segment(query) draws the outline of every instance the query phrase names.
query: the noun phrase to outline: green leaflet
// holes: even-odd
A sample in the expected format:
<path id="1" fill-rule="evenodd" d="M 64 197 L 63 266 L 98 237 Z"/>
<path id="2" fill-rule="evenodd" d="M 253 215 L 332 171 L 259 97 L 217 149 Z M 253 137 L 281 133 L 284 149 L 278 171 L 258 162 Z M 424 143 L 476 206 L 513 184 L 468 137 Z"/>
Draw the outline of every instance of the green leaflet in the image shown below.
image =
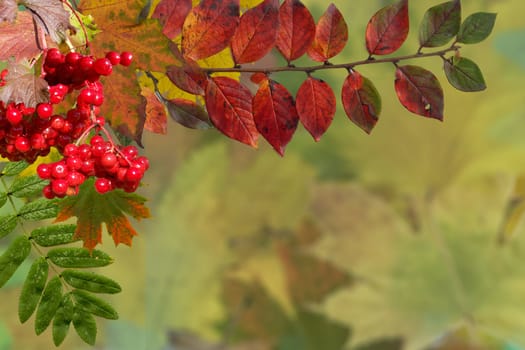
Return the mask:
<path id="1" fill-rule="evenodd" d="M 24 198 L 33 196 L 39 194 L 48 182 L 48 180 L 41 179 L 38 175 L 32 175 L 30 176 L 22 176 L 18 177 L 14 180 L 9 188 L 9 192 L 15 197 L 20 198 Z"/>
<path id="2" fill-rule="evenodd" d="M 419 42 L 422 47 L 437 47 L 445 45 L 458 33 L 461 22 L 461 3 L 457 0 L 453 0 L 431 7 L 425 14 L 419 29 Z"/>
<path id="3" fill-rule="evenodd" d="M 19 161 L 17 162 L 8 162 L 5 166 L 2 171 L 2 175 L 8 176 L 12 176 L 20 174 L 22 171 L 26 169 L 29 165 L 27 162 L 23 161 Z"/>
<path id="4" fill-rule="evenodd" d="M 76 302 L 76 307 L 86 312 L 88 312 L 94 315 L 108 319 L 115 320 L 119 318 L 118 314 L 113 307 L 106 302 L 97 297 L 96 297 L 85 291 L 77 289 L 74 289 L 72 294 Z"/>
<path id="5" fill-rule="evenodd" d="M 39 305 L 37 310 L 35 322 L 35 331 L 37 335 L 41 334 L 49 325 L 55 314 L 61 302 L 62 298 L 62 287 L 61 282 L 58 276 L 55 276 L 51 279 L 50 279 L 44 291 Z"/>
<path id="6" fill-rule="evenodd" d="M 39 245 L 44 247 L 48 247 L 66 244 L 76 241 L 76 239 L 73 239 L 76 227 L 76 225 L 72 224 L 61 224 L 57 225 L 39 227 L 31 232 L 31 238 Z"/>
<path id="7" fill-rule="evenodd" d="M 80 338 L 88 344 L 93 345 L 95 344 L 97 331 L 96 322 L 93 316 L 89 313 L 79 309 L 75 309 L 73 316 L 73 324 L 76 331 Z"/>
<path id="8" fill-rule="evenodd" d="M 19 236 L 11 243 L 7 249 L 0 258 L 0 288 L 9 280 L 17 269 L 27 257 L 29 254 L 31 249 L 31 245 L 27 237 L 23 236 Z"/>
<path id="9" fill-rule="evenodd" d="M 19 300 L 18 309 L 19 318 L 22 323 L 26 322 L 31 316 L 35 310 L 42 294 L 44 290 L 48 275 L 49 265 L 44 257 L 41 257 L 34 261 L 24 283 Z"/>
<path id="10" fill-rule="evenodd" d="M 35 221 L 53 218 L 57 216 L 58 212 L 57 200 L 51 200 L 44 198 L 39 199 L 26 204 L 20 209 L 18 214 L 22 219 Z"/>
<path id="11" fill-rule="evenodd" d="M 91 252 L 89 250 L 82 248 L 54 248 L 48 252 L 47 257 L 57 266 L 65 268 L 85 268 L 106 266 L 112 263 L 113 259 L 108 254 L 96 249 Z"/>
<path id="12" fill-rule="evenodd" d="M 66 270 L 61 273 L 64 280 L 70 285 L 75 288 L 81 289 L 95 293 L 107 293 L 112 294 L 119 293 L 121 289 L 120 285 L 115 281 L 107 277 L 103 276 L 90 272 L 79 271 L 73 270 Z"/>
<path id="13" fill-rule="evenodd" d="M 0 208 L 4 206 L 7 201 L 8 197 L 6 193 L 2 192 L 1 194 L 0 192 Z"/>
<path id="14" fill-rule="evenodd" d="M 69 330 L 70 324 L 73 318 L 74 310 L 74 305 L 71 299 L 71 293 L 66 293 L 63 297 L 60 305 L 55 314 L 53 321 L 52 327 L 53 341 L 55 346 L 59 346 L 63 341 L 67 335 Z"/>
<path id="15" fill-rule="evenodd" d="M 465 19 L 460 28 L 459 32 L 457 36 L 457 42 L 461 43 L 470 44 L 475 44 L 480 42 L 486 39 L 491 33 L 493 29 L 495 23 L 496 17 L 496 13 L 489 13 L 479 12 L 471 15 Z"/>
<path id="16" fill-rule="evenodd" d="M 449 59 L 444 61 L 444 70 L 449 83 L 457 89 L 461 91 L 470 92 L 481 91 L 486 89 L 486 85 L 481 71 L 477 65 L 472 61 L 466 58 L 453 56 Z"/>
<path id="17" fill-rule="evenodd" d="M 0 238 L 1 238 L 7 235 L 13 231 L 16 227 L 18 222 L 17 216 L 15 215 L 7 215 L 5 216 L 1 216 L 0 219 Z"/>

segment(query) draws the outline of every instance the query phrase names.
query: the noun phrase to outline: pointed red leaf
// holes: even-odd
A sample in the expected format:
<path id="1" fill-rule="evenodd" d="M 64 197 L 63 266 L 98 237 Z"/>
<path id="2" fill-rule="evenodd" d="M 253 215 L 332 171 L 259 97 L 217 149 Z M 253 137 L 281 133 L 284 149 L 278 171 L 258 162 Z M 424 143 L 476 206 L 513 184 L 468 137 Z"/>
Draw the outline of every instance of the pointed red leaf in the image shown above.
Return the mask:
<path id="1" fill-rule="evenodd" d="M 264 73 L 260 72 L 256 72 L 258 73 L 255 73 L 250 76 L 250 80 L 254 83 L 259 85 L 260 84 L 261 84 L 263 80 L 267 79 L 269 77 Z"/>
<path id="2" fill-rule="evenodd" d="M 366 31 L 366 44 L 368 52 L 372 55 L 384 55 L 392 53 L 401 47 L 407 37 L 409 30 L 408 0 L 401 0 L 396 3 L 385 7 L 375 13 L 368 23 Z"/>
<path id="3" fill-rule="evenodd" d="M 272 48 L 275 44 L 278 27 L 278 22 L 279 4 L 278 0 L 266 0 L 257 6 L 247 11 L 241 16 L 239 25 L 231 41 L 231 46 L 233 55 L 235 62 L 239 64 L 252 62 L 256 61 L 266 55 Z"/>
<path id="4" fill-rule="evenodd" d="M 331 4 L 319 20 L 317 24 L 314 40 L 307 53 L 313 60 L 320 62 L 324 62 L 340 53 L 346 45 L 348 38 L 348 27 L 341 13 L 334 4 Z"/>
<path id="5" fill-rule="evenodd" d="M 433 73 L 420 67 L 411 65 L 399 66 L 396 71 L 395 89 L 399 100 L 405 108 L 414 113 L 423 116 L 443 120 L 443 114 L 444 102 L 443 91 L 439 82 Z"/>
<path id="6" fill-rule="evenodd" d="M 285 0 L 281 6 L 279 12 L 279 22 L 280 24 L 276 43 L 276 47 L 285 58 L 289 62 L 298 58 L 304 54 L 313 41 L 315 34 L 315 23 L 309 10 L 298 0 Z"/>
<path id="7" fill-rule="evenodd" d="M 362 76 L 358 71 L 351 71 L 350 73 L 343 83 L 342 92 L 342 100 L 345 112 L 351 121 L 367 133 L 370 133 L 376 124 L 381 111 L 381 99 L 379 94 L 375 87 L 370 80 Z"/>
<path id="8" fill-rule="evenodd" d="M 153 12 L 152 17 L 158 19 L 163 28 L 162 33 L 169 38 L 173 39 L 181 33 L 183 24 L 186 17 L 189 13 L 192 7 L 192 0 L 161 0 Z"/>
<path id="9" fill-rule="evenodd" d="M 206 91 L 205 98 L 206 107 L 212 122 L 218 130 L 227 136 L 253 147 L 257 146 L 258 133 L 254 122 L 251 105 L 252 97 L 250 91 L 236 80 L 226 77 L 214 77 L 209 80 Z"/>
<path id="10" fill-rule="evenodd" d="M 192 62 L 188 62 L 183 66 L 178 66 L 172 65 L 167 67 L 166 74 L 171 81 L 179 88 L 184 91 L 197 95 L 204 95 L 208 78 L 206 74 L 199 67 L 196 63 Z"/>
<path id="11" fill-rule="evenodd" d="M 308 77 L 298 89 L 296 97 L 296 106 L 298 115 L 302 124 L 309 132 L 316 141 L 319 141 L 321 136 L 323 135 L 330 125 L 336 112 L 336 99 L 332 89 L 327 83 L 322 80 L 311 77 Z"/>
<path id="12" fill-rule="evenodd" d="M 184 22 L 182 30 L 182 49 L 184 56 L 196 60 L 203 59 L 219 52 L 228 46 L 233 35 L 239 23 L 239 0 L 202 0 L 199 4 L 191 10 Z"/>
<path id="13" fill-rule="evenodd" d="M 253 99 L 253 115 L 257 129 L 261 134 L 282 157 L 283 157 L 285 148 L 288 143 L 291 139 L 296 129 L 299 120 L 293 98 L 283 85 L 269 79 L 265 79 L 261 84 L 256 94 Z"/>

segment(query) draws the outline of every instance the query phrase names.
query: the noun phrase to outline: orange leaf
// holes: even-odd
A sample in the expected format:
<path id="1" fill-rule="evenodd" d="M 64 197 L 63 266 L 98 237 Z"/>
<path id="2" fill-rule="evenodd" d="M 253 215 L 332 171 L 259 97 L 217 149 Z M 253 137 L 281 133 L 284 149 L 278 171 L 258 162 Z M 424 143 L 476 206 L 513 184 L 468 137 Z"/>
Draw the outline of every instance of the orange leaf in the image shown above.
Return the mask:
<path id="1" fill-rule="evenodd" d="M 157 97 L 154 91 L 146 87 L 142 87 L 142 96 L 144 96 L 146 105 L 144 118 L 145 120 L 144 129 L 154 133 L 161 134 L 167 134 L 167 117 L 165 109 L 163 104 Z"/>
<path id="2" fill-rule="evenodd" d="M 285 0 L 281 6 L 279 12 L 279 22 L 280 24 L 276 44 L 277 48 L 288 62 L 296 59 L 303 55 L 311 44 L 315 35 L 315 23 L 309 10 L 298 0 Z"/>
<path id="3" fill-rule="evenodd" d="M 340 53 L 346 45 L 348 38 L 348 30 L 347 25 L 341 13 L 334 4 L 331 4 L 320 19 L 317 25 L 314 40 L 307 53 L 313 60 L 320 62 L 324 62 Z"/>

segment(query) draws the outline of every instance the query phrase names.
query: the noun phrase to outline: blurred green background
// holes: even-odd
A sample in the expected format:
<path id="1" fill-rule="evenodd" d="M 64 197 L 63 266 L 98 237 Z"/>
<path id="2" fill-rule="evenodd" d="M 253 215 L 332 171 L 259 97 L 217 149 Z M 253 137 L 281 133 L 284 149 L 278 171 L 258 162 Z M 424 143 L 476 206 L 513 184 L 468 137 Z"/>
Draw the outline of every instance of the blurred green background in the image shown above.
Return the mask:
<path id="1" fill-rule="evenodd" d="M 145 152 L 152 164 L 141 193 L 147 197 L 154 217 L 136 225 L 140 234 L 131 247 L 114 248 L 107 236 L 102 249 L 113 255 L 117 261 L 103 272 L 120 282 L 124 290 L 110 299 L 120 314 L 120 321 L 100 322 L 96 349 L 278 350 L 525 349 L 525 240 L 519 206 L 524 196 L 517 181 L 525 172 L 525 28 L 523 0 L 463 0 L 463 18 L 476 11 L 498 12 L 496 28 L 487 42 L 462 48 L 462 55 L 475 61 L 483 71 L 489 89 L 482 93 L 466 94 L 449 87 L 438 58 L 411 61 L 435 72 L 445 89 L 445 119 L 443 123 L 411 115 L 398 103 L 393 87 L 393 67 L 388 65 L 362 66 L 358 70 L 374 82 L 383 97 L 383 114 L 370 137 L 348 121 L 338 100 L 338 114 L 326 135 L 317 143 L 300 127 L 282 159 L 264 143 L 255 151 L 219 135 L 214 131 L 190 131 L 170 122 L 168 136 L 145 135 Z M 0 293 L 0 350 L 53 349 L 50 331 L 35 337 L 31 321 L 19 326 L 16 304 L 25 273 L 21 270 Z M 368 18 L 389 0 L 334 1 L 349 24 L 350 37 L 346 50 L 332 62 L 339 63 L 366 58 L 363 35 Z M 440 1 L 411 1 L 411 34 L 399 54 L 408 54 L 417 51 L 417 27 L 426 9 Z M 339 97 L 344 72 L 318 72 L 314 75 L 330 82 Z M 71 330 L 62 349 L 88 349 Z M 294 92 L 305 76 L 275 76 Z M 304 1 L 317 19 L 328 5 L 318 0 Z"/>

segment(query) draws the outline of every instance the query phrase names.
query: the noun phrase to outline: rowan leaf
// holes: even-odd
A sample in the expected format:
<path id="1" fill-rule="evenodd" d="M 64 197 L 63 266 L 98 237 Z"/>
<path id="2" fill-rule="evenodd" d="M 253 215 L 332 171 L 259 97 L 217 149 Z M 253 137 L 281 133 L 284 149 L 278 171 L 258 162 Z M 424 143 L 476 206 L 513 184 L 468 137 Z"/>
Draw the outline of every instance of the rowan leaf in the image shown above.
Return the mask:
<path id="1" fill-rule="evenodd" d="M 275 44 L 279 25 L 279 4 L 278 0 L 265 0 L 259 5 L 248 10 L 240 17 L 240 21 L 231 41 L 231 45 L 234 61 L 238 64 L 254 62 L 265 56 L 272 48 Z"/>
<path id="2" fill-rule="evenodd" d="M 83 248 L 54 248 L 48 251 L 47 258 L 59 267 L 68 268 L 83 268 L 102 267 L 110 264 L 114 261 L 110 256 L 103 252 L 95 249 L 96 250 L 89 251 Z"/>
<path id="3" fill-rule="evenodd" d="M 459 32 L 457 36 L 457 40 L 459 43 L 472 44 L 478 43 L 486 39 L 491 33 L 493 29 L 497 15 L 494 13 L 477 12 L 467 17 L 461 25 Z"/>
<path id="4" fill-rule="evenodd" d="M 453 0 L 432 7 L 426 11 L 419 29 L 419 42 L 422 47 L 438 47 L 447 44 L 459 31 L 461 23 L 461 2 L 458 0 Z"/>
<path id="5" fill-rule="evenodd" d="M 190 100 L 184 99 L 174 99 L 170 100 L 165 100 L 165 104 L 168 110 L 170 117 L 176 122 L 188 128 L 195 129 L 208 129 L 213 127 L 208 115 L 202 106 Z"/>
<path id="6" fill-rule="evenodd" d="M 138 220 L 149 217 L 149 211 L 144 204 L 146 200 L 138 195 L 125 192 L 121 190 L 116 190 L 103 194 L 99 194 L 95 189 L 92 180 L 85 182 L 81 187 L 78 195 L 69 197 L 60 202 L 60 210 L 55 221 L 60 222 L 74 216 L 77 216 L 77 226 L 75 232 L 74 239 L 82 239 L 84 243 L 84 247 L 91 250 L 98 244 L 102 242 L 102 224 L 105 224 L 108 232 L 113 238 L 115 245 L 122 243 L 131 246 L 133 236 L 137 235 L 137 233 L 130 223 L 126 215 L 127 214 Z"/>
<path id="7" fill-rule="evenodd" d="M 252 96 L 249 90 L 239 82 L 231 78 L 225 77 L 214 77 L 209 80 L 206 91 L 205 102 L 207 111 L 214 126 L 220 131 L 228 137 L 256 148 L 257 144 L 258 133 L 255 124 L 251 106 Z"/>
<path id="8" fill-rule="evenodd" d="M 311 134 L 315 141 L 319 141 L 322 135 L 326 132 L 332 121 L 336 111 L 336 99 L 333 90 L 327 83 L 322 80 L 309 76 L 302 84 L 299 88 L 296 95 L 296 108 L 300 121 L 307 131 Z"/>
<path id="9" fill-rule="evenodd" d="M 158 19 L 163 28 L 162 33 L 170 39 L 174 39 L 181 33 L 183 24 L 186 17 L 192 8 L 192 0 L 161 0 L 156 7 L 151 17 Z"/>
<path id="10" fill-rule="evenodd" d="M 377 123 L 381 110 L 381 98 L 379 93 L 372 82 L 353 69 L 344 81 L 342 89 L 341 97 L 345 112 L 351 121 L 369 134 Z"/>
<path id="11" fill-rule="evenodd" d="M 64 8 L 62 1 L 50 0 L 21 0 L 19 3 L 25 6 L 31 13 L 35 22 L 39 28 L 49 35 L 54 42 L 61 43 L 66 36 L 66 31 L 71 28 L 69 12 Z"/>
<path id="12" fill-rule="evenodd" d="M 0 40 L 0 60 L 6 60 L 13 56 L 17 62 L 25 58 L 37 56 L 41 51 L 38 45 L 34 28 L 32 16 L 25 11 L 19 13 L 16 19 L 13 23 L 1 23 L 2 21 L 0 17 L 0 31 L 2 34 L 2 40 Z M 0 2 L 0 3 L 0 5 L 5 2 L 7 1 Z"/>
<path id="13" fill-rule="evenodd" d="M 444 61 L 444 70 L 450 84 L 460 91 L 471 92 L 486 90 L 486 85 L 481 71 L 477 65 L 471 60 L 464 57 L 460 57 L 452 56 L 452 57 Z"/>
<path id="14" fill-rule="evenodd" d="M 253 115 L 256 127 L 261 134 L 280 155 L 284 155 L 285 148 L 291 139 L 297 127 L 299 119 L 296 109 L 294 100 L 292 96 L 282 84 L 270 79 L 266 79 L 260 85 L 258 90 L 253 99 Z"/>
<path id="15" fill-rule="evenodd" d="M 224 0 L 220 1 L 212 0 L 202 0 L 198 5 L 193 8 L 185 19 L 182 30 L 182 51 L 184 56 L 196 60 L 202 59 L 213 55 L 221 51 L 228 46 L 233 35 L 239 23 L 239 0 Z"/>
<path id="16" fill-rule="evenodd" d="M 20 295 L 18 307 L 18 313 L 21 324 L 22 323 L 26 322 L 31 316 L 35 310 L 39 302 L 45 287 L 47 281 L 49 266 L 45 258 L 46 257 L 41 257 L 33 262 L 25 281 Z"/>
<path id="17" fill-rule="evenodd" d="M 38 103 L 47 102 L 49 98 L 48 89 L 48 85 L 46 81 L 33 73 L 30 65 L 27 60 L 22 60 L 18 63 L 12 60 L 11 60 L 7 66 L 8 73 L 6 77 L 6 85 L 0 88 L 0 100 L 6 103 L 10 102 L 19 103 L 24 103 L 26 107 L 35 107 Z"/>
<path id="18" fill-rule="evenodd" d="M 18 219 L 16 215 L 6 215 L 4 216 L 0 216 L 0 238 L 2 238 L 6 236 L 12 232 L 16 227 L 18 223 Z"/>
<path id="19" fill-rule="evenodd" d="M 19 198 L 25 198 L 33 196 L 41 193 L 42 189 L 47 185 L 49 181 L 41 179 L 38 175 L 32 175 L 28 176 L 20 176 L 16 178 L 11 184 L 9 188 L 9 193 L 13 196 Z"/>
<path id="20" fill-rule="evenodd" d="M 433 73 L 420 67 L 411 65 L 398 66 L 396 70 L 395 89 L 399 100 L 404 107 L 411 112 L 423 116 L 443 120 L 443 114 L 444 102 L 443 91 L 439 82 Z"/>
<path id="21" fill-rule="evenodd" d="M 49 200 L 45 198 L 41 198 L 31 202 L 27 203 L 19 210 L 18 215 L 21 219 L 35 221 L 54 218 L 58 213 L 58 209 L 57 200 Z"/>
<path id="22" fill-rule="evenodd" d="M 73 318 L 74 312 L 74 305 L 71 299 L 71 293 L 66 293 L 63 297 L 60 305 L 56 312 L 54 317 L 52 326 L 53 340 L 55 346 L 59 346 L 63 341 L 67 335 Z"/>
<path id="23" fill-rule="evenodd" d="M 72 321 L 75 329 L 80 338 L 85 342 L 90 345 L 94 346 L 96 341 L 97 329 L 96 322 L 92 314 L 89 313 L 77 308 L 75 308 L 73 315 Z"/>
<path id="24" fill-rule="evenodd" d="M 276 41 L 276 46 L 278 50 L 288 62 L 292 61 L 300 57 L 306 52 L 313 41 L 315 36 L 316 28 L 314 20 L 310 12 L 300 0 L 285 0 L 282 4 L 279 10 L 279 29 Z"/>
<path id="25" fill-rule="evenodd" d="M 6 282 L 10 279 L 15 272 L 28 256 L 31 249 L 31 245 L 27 237 L 23 236 L 19 236 L 10 243 L 7 249 L 0 257 L 0 288 L 4 286 Z"/>
<path id="26" fill-rule="evenodd" d="M 24 170 L 29 167 L 29 163 L 28 163 L 24 161 L 19 161 L 17 162 L 8 162 L 4 167 L 2 170 L 2 175 L 7 176 L 12 176 L 20 174 Z"/>
<path id="27" fill-rule="evenodd" d="M 16 17 L 17 17 L 18 7 L 17 2 L 14 0 L 4 0 L 0 1 L 0 22 L 11 22 L 15 21 Z"/>
<path id="28" fill-rule="evenodd" d="M 316 30 L 314 40 L 312 44 L 308 49 L 307 53 L 309 57 L 318 62 L 324 62 L 340 53 L 344 48 L 348 40 L 348 28 L 343 16 L 336 6 L 332 3 L 320 18 L 316 26 Z"/>
<path id="29" fill-rule="evenodd" d="M 401 0 L 396 3 L 385 7 L 376 12 L 369 21 L 366 30 L 366 45 L 368 52 L 372 55 L 384 55 L 392 53 L 399 49 L 406 39 L 409 31 L 408 0 Z"/>
<path id="30" fill-rule="evenodd" d="M 118 293 L 122 290 L 119 284 L 113 280 L 107 277 L 96 274 L 92 272 L 88 272 L 73 270 L 65 270 L 60 274 L 66 282 L 71 286 L 75 288 L 84 290 L 95 293 L 106 293 L 113 294 Z"/>
<path id="31" fill-rule="evenodd" d="M 43 247 L 49 247 L 66 244 L 70 243 L 75 242 L 74 236 L 76 225 L 72 224 L 55 224 L 57 225 L 44 226 L 37 228 L 32 231 L 30 236 L 33 241 L 37 244 Z"/>
<path id="32" fill-rule="evenodd" d="M 50 279 L 46 286 L 44 290 L 36 313 L 35 322 L 35 333 L 38 335 L 45 331 L 49 325 L 55 314 L 62 300 L 62 285 L 60 280 L 58 276 L 54 276 L 54 277 Z"/>
<path id="33" fill-rule="evenodd" d="M 74 289 L 71 294 L 76 302 L 76 308 L 100 317 L 108 319 L 115 320 L 119 318 L 117 313 L 112 306 L 107 303 L 99 298 L 94 296 L 90 293 L 79 289 Z"/>
<path id="34" fill-rule="evenodd" d="M 4 192 L 0 192 L 0 208 L 4 206 L 8 199 L 8 195 Z"/>

